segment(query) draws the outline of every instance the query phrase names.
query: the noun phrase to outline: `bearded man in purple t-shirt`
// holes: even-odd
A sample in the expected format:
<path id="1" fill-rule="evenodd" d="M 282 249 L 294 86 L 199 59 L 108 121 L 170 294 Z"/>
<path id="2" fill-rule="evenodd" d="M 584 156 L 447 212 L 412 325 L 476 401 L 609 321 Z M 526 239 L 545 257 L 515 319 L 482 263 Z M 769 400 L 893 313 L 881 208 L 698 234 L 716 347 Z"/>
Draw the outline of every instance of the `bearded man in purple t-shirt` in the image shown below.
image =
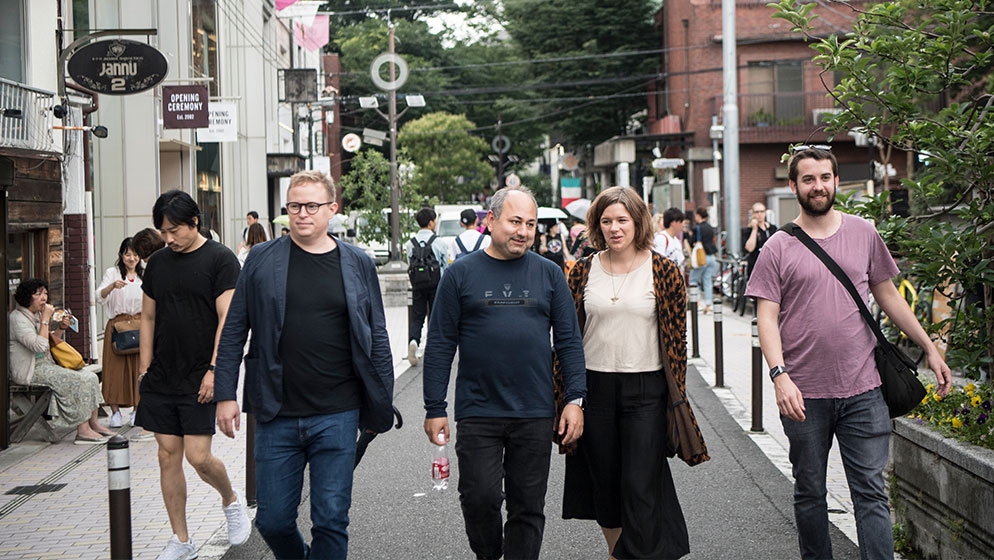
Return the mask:
<path id="1" fill-rule="evenodd" d="M 757 298 L 759 337 L 774 387 L 795 478 L 794 509 L 802 558 L 832 558 L 826 497 L 827 459 L 833 435 L 837 438 L 854 506 L 861 559 L 893 558 L 892 530 L 883 473 L 887 460 L 891 425 L 873 355 L 876 339 L 847 291 L 822 262 L 795 237 L 779 231 L 764 244 L 745 294 Z M 866 302 L 870 293 L 895 324 L 926 352 L 928 365 L 936 375 L 939 395 L 947 394 L 952 380 L 948 367 L 891 280 L 899 271 L 885 244 L 870 222 L 832 209 L 839 182 L 837 160 L 829 150 L 808 148 L 795 152 L 788 162 L 789 183 L 802 209 L 795 222 L 841 266 Z"/>

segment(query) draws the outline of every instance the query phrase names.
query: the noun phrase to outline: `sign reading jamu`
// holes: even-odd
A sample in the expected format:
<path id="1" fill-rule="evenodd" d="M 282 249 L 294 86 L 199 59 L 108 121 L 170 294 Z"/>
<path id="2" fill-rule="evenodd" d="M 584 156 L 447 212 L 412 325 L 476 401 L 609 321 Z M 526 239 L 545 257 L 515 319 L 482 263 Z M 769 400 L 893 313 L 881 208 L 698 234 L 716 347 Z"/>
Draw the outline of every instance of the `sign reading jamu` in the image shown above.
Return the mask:
<path id="1" fill-rule="evenodd" d="M 191 128 L 206 128 L 209 124 L 209 113 L 208 92 L 206 86 L 163 86 L 162 90 L 163 108 L 163 126 L 168 129 Z"/>
<path id="2" fill-rule="evenodd" d="M 122 39 L 113 39 L 91 43 L 72 54 L 68 61 L 68 73 L 75 82 L 87 90 L 100 94 L 121 95 L 135 94 L 155 87 L 165 78 L 168 68 L 167 60 L 156 48 L 144 43 Z"/>

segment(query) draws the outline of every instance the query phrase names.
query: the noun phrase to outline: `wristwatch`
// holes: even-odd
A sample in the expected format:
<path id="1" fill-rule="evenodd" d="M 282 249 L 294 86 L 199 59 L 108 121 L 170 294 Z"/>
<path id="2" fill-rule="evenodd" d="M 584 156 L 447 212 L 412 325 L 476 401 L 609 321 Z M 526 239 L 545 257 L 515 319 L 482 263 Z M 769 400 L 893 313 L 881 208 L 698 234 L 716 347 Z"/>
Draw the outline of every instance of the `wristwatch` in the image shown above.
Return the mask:
<path id="1" fill-rule="evenodd" d="M 783 365 L 778 365 L 770 369 L 769 374 L 771 381 L 775 380 L 776 377 L 782 374 L 787 373 L 787 369 Z"/>
<path id="2" fill-rule="evenodd" d="M 584 409 L 585 405 L 585 399 L 581 397 L 582 398 L 577 398 L 569 401 L 567 404 L 573 404 L 578 406 L 582 409 Z"/>
<path id="3" fill-rule="evenodd" d="M 214 364 L 210 364 L 207 368 L 207 371 L 214 372 L 215 370 L 215 366 Z"/>

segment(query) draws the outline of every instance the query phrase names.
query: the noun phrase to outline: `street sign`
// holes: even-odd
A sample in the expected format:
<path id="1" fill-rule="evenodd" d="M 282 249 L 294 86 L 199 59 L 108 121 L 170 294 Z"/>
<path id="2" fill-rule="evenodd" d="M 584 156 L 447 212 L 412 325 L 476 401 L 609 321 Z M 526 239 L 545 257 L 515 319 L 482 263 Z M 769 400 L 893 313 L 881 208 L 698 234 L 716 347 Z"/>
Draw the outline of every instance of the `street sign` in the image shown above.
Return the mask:
<path id="1" fill-rule="evenodd" d="M 398 90 L 406 81 L 408 77 L 408 66 L 405 60 L 395 53 L 384 53 L 377 56 L 371 64 L 370 73 L 373 83 L 380 89 L 386 91 L 391 91 Z M 396 67 L 396 75 L 395 79 L 391 81 L 387 81 L 382 78 L 379 73 L 381 66 L 390 62 L 394 63 Z"/>
<path id="2" fill-rule="evenodd" d="M 162 86 L 163 114 L 163 125 L 165 129 L 204 128 L 209 127 L 208 93 L 206 86 Z"/>
<path id="3" fill-rule="evenodd" d="M 506 153 L 510 150 L 511 143 L 507 136 L 503 135 L 498 135 L 493 138 L 491 144 L 494 151 L 500 154 Z"/>
<path id="4" fill-rule="evenodd" d="M 164 56 L 155 48 L 145 43 L 122 39 L 112 39 L 92 43 L 78 50 L 69 57 L 67 66 L 70 77 L 83 88 L 98 94 L 127 95 L 138 93 L 155 87 L 165 78 L 168 68 L 168 64 Z"/>
<path id="5" fill-rule="evenodd" d="M 209 124 L 207 128 L 197 128 L 197 142 L 237 142 L 237 104 L 230 102 L 209 102 Z"/>
<path id="6" fill-rule="evenodd" d="M 513 173 L 510 174 L 505 177 L 505 185 L 508 187 L 516 188 L 521 186 L 521 180 L 519 176 Z"/>
<path id="7" fill-rule="evenodd" d="M 362 141 L 358 134 L 350 133 L 345 135 L 342 139 L 342 146 L 344 150 L 351 153 L 355 153 L 361 147 Z"/>

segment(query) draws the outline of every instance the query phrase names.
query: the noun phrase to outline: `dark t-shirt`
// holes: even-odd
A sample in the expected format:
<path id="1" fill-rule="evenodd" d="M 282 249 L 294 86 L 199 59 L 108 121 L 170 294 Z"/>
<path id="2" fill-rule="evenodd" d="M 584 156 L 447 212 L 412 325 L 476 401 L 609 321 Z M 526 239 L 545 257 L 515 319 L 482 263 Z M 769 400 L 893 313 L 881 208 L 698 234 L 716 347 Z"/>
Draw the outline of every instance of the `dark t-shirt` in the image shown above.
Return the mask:
<path id="1" fill-rule="evenodd" d="M 776 226 L 767 223 L 767 228 L 763 229 L 757 228 L 757 238 L 755 250 L 747 253 L 747 277 L 750 277 L 763 246 L 766 242 L 777 230 Z M 742 228 L 741 238 L 743 245 L 742 251 L 746 253 L 745 244 L 751 235 L 751 227 Z"/>
<path id="2" fill-rule="evenodd" d="M 191 253 L 178 253 L 168 249 L 157 251 L 150 258 L 144 274 L 142 288 L 145 294 L 155 301 L 155 328 L 153 344 L 153 357 L 144 381 L 146 391 L 169 394 L 190 394 L 197 393 L 213 354 L 218 325 L 216 300 L 222 293 L 235 287 L 240 268 L 237 258 L 227 247 L 208 239 L 201 247 Z"/>
<path id="3" fill-rule="evenodd" d="M 718 252 L 714 240 L 714 231 L 711 225 L 706 222 L 702 222 L 691 228 L 691 233 L 689 242 L 692 247 L 698 240 L 697 237 L 697 232 L 700 231 L 700 240 L 707 255 L 713 255 Z"/>
<path id="4" fill-rule="evenodd" d="M 278 416 L 301 417 L 335 413 L 359 408 L 361 404 L 361 383 L 352 366 L 350 324 L 341 264 L 341 252 L 339 248 L 323 254 L 311 254 L 291 242 L 286 293 L 285 319 L 279 343 L 279 354 L 283 367 L 283 402 Z"/>

